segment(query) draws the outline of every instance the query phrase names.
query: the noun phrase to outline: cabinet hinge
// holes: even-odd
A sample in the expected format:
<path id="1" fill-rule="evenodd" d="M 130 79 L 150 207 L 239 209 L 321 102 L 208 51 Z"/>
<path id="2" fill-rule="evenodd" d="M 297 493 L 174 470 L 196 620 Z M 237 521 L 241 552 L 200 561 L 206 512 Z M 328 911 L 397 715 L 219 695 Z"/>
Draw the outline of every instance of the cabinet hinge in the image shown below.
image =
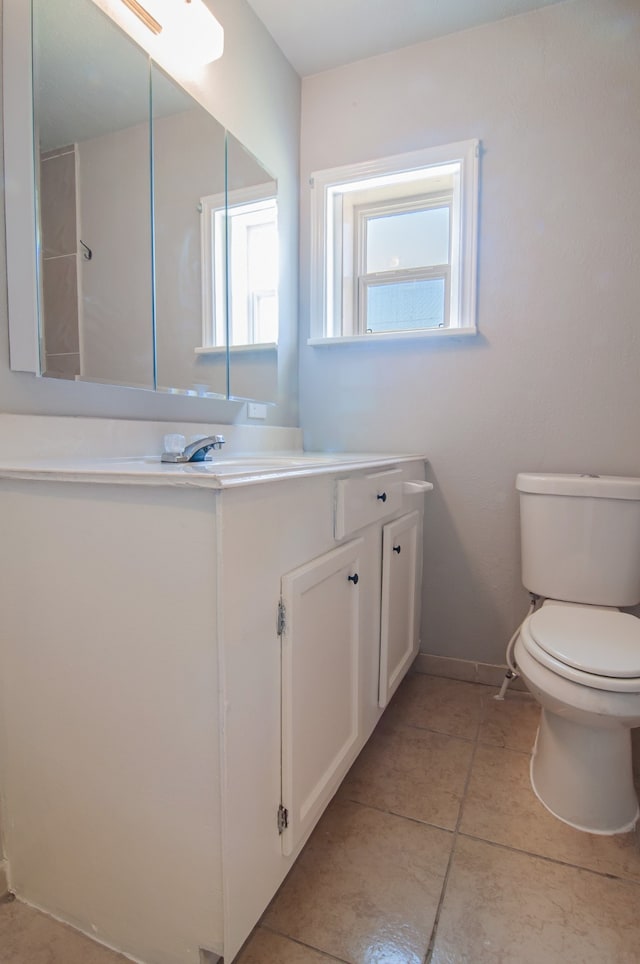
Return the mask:
<path id="1" fill-rule="evenodd" d="M 286 611 L 285 606 L 282 599 L 280 599 L 278 604 L 277 615 L 277 635 L 282 636 L 286 629 Z"/>
<path id="2" fill-rule="evenodd" d="M 288 811 L 281 802 L 278 808 L 277 819 L 277 826 L 279 834 L 281 834 L 287 829 L 289 824 L 288 817 Z"/>

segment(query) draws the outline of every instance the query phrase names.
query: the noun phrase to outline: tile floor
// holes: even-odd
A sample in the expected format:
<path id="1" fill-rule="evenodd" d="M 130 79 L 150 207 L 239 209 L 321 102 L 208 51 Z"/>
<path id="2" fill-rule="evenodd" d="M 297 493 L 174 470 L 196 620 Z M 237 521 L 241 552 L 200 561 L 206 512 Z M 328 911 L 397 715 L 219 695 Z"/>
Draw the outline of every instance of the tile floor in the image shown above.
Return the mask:
<path id="1" fill-rule="evenodd" d="M 640 832 L 609 838 L 579 833 L 556 820 L 538 803 L 529 786 L 528 762 L 539 713 L 528 694 L 510 691 L 504 703 L 494 701 L 492 687 L 415 674 L 405 680 L 378 727 L 237 960 L 237 964 L 455 964 L 634 964 L 640 960 Z M 122 964 L 124 959 L 19 903 L 0 904 L 0 964 Z M 636 771 L 640 787 L 640 729 L 634 733 Z"/>

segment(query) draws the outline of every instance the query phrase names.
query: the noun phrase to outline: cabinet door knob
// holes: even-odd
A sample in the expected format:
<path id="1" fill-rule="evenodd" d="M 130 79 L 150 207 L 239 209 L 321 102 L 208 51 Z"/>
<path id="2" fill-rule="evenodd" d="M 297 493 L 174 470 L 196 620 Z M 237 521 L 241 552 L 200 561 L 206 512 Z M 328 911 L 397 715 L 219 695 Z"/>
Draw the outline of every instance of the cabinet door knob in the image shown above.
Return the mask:
<path id="1" fill-rule="evenodd" d="M 385 491 L 381 493 L 377 494 L 377 500 L 378 500 L 384 503 L 387 499 L 387 495 Z"/>
<path id="2" fill-rule="evenodd" d="M 359 581 L 359 577 L 357 573 L 353 574 L 355 575 L 350 575 L 348 576 L 348 580 L 353 582 L 354 585 L 357 585 Z"/>
<path id="3" fill-rule="evenodd" d="M 395 545 L 397 546 L 393 546 L 393 551 L 399 555 L 401 551 L 401 545 Z"/>

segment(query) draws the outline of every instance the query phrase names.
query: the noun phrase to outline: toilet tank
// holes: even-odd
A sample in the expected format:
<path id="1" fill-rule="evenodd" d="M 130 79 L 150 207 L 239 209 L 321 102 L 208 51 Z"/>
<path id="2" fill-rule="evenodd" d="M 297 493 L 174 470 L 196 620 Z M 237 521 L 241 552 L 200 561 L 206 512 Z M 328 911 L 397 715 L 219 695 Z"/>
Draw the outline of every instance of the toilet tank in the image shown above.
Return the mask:
<path id="1" fill-rule="evenodd" d="M 618 477 L 520 473 L 515 481 L 520 500 L 522 567 L 522 582 L 529 591 L 548 598 L 604 606 L 631 606 L 640 602 L 640 479 Z"/>

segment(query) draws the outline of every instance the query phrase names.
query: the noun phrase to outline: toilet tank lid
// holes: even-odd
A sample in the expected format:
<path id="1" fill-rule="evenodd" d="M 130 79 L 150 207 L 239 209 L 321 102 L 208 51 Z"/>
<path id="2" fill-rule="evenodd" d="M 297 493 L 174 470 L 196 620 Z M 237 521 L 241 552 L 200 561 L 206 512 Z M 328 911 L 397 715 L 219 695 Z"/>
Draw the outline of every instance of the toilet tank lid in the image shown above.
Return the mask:
<path id="1" fill-rule="evenodd" d="M 628 500 L 640 501 L 640 478 L 630 478 L 611 476 L 598 476 L 569 474 L 518 473 L 516 481 L 516 489 L 520 492 L 528 493 Z"/>

